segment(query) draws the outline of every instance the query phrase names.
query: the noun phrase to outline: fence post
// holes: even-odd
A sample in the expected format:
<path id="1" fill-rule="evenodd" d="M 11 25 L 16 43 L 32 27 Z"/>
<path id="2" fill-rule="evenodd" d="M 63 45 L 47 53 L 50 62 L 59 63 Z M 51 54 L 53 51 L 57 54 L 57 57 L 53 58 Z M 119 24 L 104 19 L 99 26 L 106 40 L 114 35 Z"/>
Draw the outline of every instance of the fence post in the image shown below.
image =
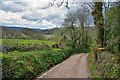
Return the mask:
<path id="1" fill-rule="evenodd" d="M 94 63 L 96 63 L 100 57 L 100 52 L 102 52 L 106 49 L 104 48 L 95 48 L 94 51 Z"/>

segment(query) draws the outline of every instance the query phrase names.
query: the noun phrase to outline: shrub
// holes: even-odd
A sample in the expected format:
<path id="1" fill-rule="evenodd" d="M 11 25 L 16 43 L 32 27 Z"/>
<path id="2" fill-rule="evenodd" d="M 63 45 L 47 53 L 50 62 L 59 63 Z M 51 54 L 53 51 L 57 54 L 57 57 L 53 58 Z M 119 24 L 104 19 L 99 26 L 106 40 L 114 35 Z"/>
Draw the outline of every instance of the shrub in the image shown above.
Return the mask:
<path id="1" fill-rule="evenodd" d="M 109 52 L 102 52 L 104 53 L 100 53 L 100 56 L 96 65 L 96 68 L 98 69 L 96 69 L 99 76 L 103 78 L 120 78 L 120 71 L 119 73 L 120 69 L 120 63 L 119 65 L 120 58 L 120 54 L 116 53 L 117 54 L 113 54 Z"/>
<path id="2" fill-rule="evenodd" d="M 11 54 L 4 54 L 2 57 L 2 64 L 3 62 L 2 67 L 3 74 L 2 77 L 3 75 L 2 79 L 4 80 L 8 79 L 12 79 L 13 80 L 17 78 L 21 78 L 26 79 L 24 78 L 30 79 L 34 78 L 39 74 L 40 74 L 45 71 L 49 69 L 51 67 L 61 62 L 77 51 L 72 50 L 68 49 L 64 50 L 57 50 L 59 51 L 49 49 L 49 50 L 40 51 L 36 51 L 22 52 L 14 52 Z"/>

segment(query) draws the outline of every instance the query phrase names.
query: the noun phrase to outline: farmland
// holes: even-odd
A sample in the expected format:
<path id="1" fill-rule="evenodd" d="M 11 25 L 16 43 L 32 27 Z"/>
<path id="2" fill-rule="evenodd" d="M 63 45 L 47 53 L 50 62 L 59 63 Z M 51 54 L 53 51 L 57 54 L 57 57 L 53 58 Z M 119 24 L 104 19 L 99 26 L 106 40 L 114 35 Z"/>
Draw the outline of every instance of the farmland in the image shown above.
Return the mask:
<path id="1" fill-rule="evenodd" d="M 12 44 L 24 45 L 22 44 L 29 45 L 33 45 L 40 44 L 38 45 L 46 44 L 51 45 L 57 43 L 55 42 L 44 40 L 36 40 L 32 39 L 34 40 L 30 39 L 32 40 L 28 39 L 0 39 L 0 41 L 2 41 L 3 46 L 4 44 L 7 45 L 12 45 L 10 44 L 14 45 Z"/>
<path id="2" fill-rule="evenodd" d="M 35 40 L 31 39 L 33 40 L 25 39 L 1 39 L 0 41 L 2 41 L 1 45 L 2 43 L 2 46 L 3 50 L 2 48 L 3 52 L 4 53 L 8 53 L 12 51 L 17 51 L 15 50 L 20 51 L 24 51 L 22 52 L 26 51 L 39 50 L 45 48 L 49 48 L 53 46 L 51 45 L 58 44 L 56 42 L 44 40 Z"/>
<path id="3" fill-rule="evenodd" d="M 3 79 L 8 79 L 23 78 L 27 78 L 32 79 L 36 77 L 36 76 L 41 74 L 47 70 L 51 67 L 61 62 L 70 56 L 73 52 L 72 51 L 74 50 L 67 49 L 63 49 L 57 48 L 51 46 L 57 44 L 57 42 L 42 40 L 38 40 L 18 39 L 1 39 L 3 48 L 3 52 L 0 53 L 0 58 L 2 61 L 2 66 L 0 66 L 2 70 L 3 74 Z M 5 50 L 7 51 L 4 51 Z"/>

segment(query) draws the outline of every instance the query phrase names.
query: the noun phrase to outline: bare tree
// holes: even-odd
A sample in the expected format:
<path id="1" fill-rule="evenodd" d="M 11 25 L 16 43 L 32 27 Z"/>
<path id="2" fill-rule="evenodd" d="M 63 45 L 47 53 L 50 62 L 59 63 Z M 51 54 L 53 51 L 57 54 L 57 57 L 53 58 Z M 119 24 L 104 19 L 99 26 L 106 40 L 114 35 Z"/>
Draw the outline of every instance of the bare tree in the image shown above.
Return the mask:
<path id="1" fill-rule="evenodd" d="M 77 42 L 81 42 L 81 44 L 83 40 L 84 28 L 86 25 L 88 17 L 88 14 L 86 10 L 82 8 L 78 9 L 76 12 L 70 13 L 68 13 L 64 22 L 64 25 L 67 29 L 68 34 L 69 32 L 69 36 L 73 45 L 71 46 L 76 47 L 77 43 Z"/>
<path id="2" fill-rule="evenodd" d="M 84 27 L 86 26 L 88 18 L 89 13 L 88 12 L 85 8 L 79 8 L 76 12 L 76 17 L 78 21 L 78 24 L 79 22 L 81 29 L 82 27 L 82 33 L 84 33 Z"/>
<path id="3" fill-rule="evenodd" d="M 91 12 L 92 15 L 94 19 L 94 23 L 97 29 L 97 39 L 96 40 L 98 41 L 96 41 L 99 46 L 100 44 L 100 47 L 104 47 L 104 32 L 105 34 L 104 29 L 104 21 L 103 10 L 102 6 L 103 8 L 103 4 L 102 0 L 100 1 L 102 2 L 98 1 L 100 2 L 93 2 L 95 1 L 87 3 L 87 5 L 88 7 L 83 6 L 86 8 L 87 8 L 88 11 Z M 66 8 L 70 9 L 69 8 L 68 4 L 69 2 L 69 0 L 67 0 L 65 3 L 65 0 L 63 0 L 59 6 L 58 7 L 62 6 L 64 2 L 65 4 L 66 2 Z M 82 26 L 84 25 L 82 24 L 81 24 Z M 56 1 L 58 0 L 53 0 Z M 84 28 L 83 26 L 82 28 Z"/>

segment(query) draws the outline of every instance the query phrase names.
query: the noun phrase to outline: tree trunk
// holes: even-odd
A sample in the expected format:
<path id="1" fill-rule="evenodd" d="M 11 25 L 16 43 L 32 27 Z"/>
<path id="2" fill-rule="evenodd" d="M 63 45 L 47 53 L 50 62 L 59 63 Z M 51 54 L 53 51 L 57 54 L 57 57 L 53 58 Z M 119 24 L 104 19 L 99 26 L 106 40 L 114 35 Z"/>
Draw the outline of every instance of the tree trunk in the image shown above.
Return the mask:
<path id="1" fill-rule="evenodd" d="M 104 45 L 104 23 L 102 11 L 102 7 L 103 3 L 101 2 L 95 2 L 95 5 L 93 10 L 92 13 L 94 19 L 94 23 L 97 28 L 97 44 L 101 46 L 99 47 L 103 47 Z"/>

